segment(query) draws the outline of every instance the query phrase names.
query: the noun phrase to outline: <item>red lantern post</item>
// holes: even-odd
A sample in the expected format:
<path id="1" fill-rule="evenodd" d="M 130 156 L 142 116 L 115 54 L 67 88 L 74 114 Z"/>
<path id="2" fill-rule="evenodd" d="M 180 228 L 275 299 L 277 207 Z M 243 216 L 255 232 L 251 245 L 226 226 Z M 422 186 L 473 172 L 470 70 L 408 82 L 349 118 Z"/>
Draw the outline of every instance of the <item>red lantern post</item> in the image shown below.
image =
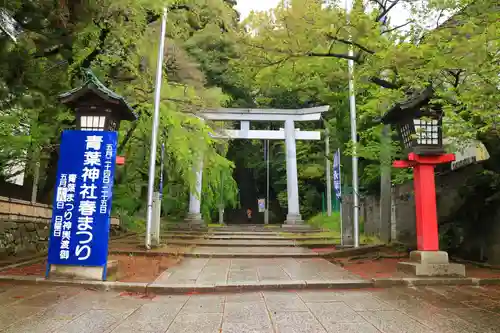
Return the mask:
<path id="1" fill-rule="evenodd" d="M 394 161 L 393 166 L 397 168 L 413 168 L 416 216 L 417 249 L 420 251 L 439 251 L 438 223 L 437 218 L 436 197 L 434 167 L 439 164 L 451 162 L 455 160 L 455 154 L 448 154 L 429 156 L 422 156 L 415 153 L 410 153 L 407 160 Z"/>
<path id="2" fill-rule="evenodd" d="M 446 154 L 442 142 L 442 120 L 443 112 L 439 105 L 430 104 L 434 93 L 430 86 L 423 91 L 416 94 L 403 103 L 398 103 L 382 117 L 382 122 L 396 125 L 403 145 L 408 154 L 408 160 L 393 161 L 393 166 L 397 168 L 413 168 L 416 216 L 417 251 L 410 252 L 410 262 L 402 262 L 398 264 L 398 269 L 418 275 L 429 276 L 465 276 L 465 269 L 463 265 L 449 263 L 448 254 L 439 250 L 439 240 L 434 169 L 436 165 L 455 161 L 455 154 Z"/>

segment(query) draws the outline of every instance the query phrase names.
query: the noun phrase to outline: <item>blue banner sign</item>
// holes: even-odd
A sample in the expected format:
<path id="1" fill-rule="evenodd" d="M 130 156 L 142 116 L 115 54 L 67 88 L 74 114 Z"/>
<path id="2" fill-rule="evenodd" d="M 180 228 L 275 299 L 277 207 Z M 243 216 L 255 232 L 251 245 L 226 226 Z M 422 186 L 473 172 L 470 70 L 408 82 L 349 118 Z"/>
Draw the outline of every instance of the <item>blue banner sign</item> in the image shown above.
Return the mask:
<path id="1" fill-rule="evenodd" d="M 51 264 L 83 266 L 103 266 L 107 265 L 108 244 L 113 183 L 117 143 L 117 133 L 105 131 L 71 131 L 63 131 L 60 149 L 53 206 L 51 229 L 48 256 L 48 272 Z"/>
<path id="2" fill-rule="evenodd" d="M 335 152 L 334 156 L 333 169 L 333 183 L 336 196 L 339 201 L 341 201 L 342 194 L 341 187 L 341 172 L 340 155 L 340 151 L 339 149 Z"/>

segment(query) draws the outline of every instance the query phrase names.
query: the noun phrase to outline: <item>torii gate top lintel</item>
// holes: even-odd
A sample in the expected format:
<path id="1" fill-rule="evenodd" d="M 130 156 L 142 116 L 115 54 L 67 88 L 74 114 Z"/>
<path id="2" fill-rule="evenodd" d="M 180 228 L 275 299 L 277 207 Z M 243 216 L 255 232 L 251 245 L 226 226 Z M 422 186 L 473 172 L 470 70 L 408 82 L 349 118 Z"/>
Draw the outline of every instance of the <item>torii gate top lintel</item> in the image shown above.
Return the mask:
<path id="1" fill-rule="evenodd" d="M 309 108 L 295 109 L 263 109 L 241 108 L 227 108 L 207 109 L 200 113 L 199 116 L 206 119 L 211 120 L 255 121 L 284 121 L 288 120 L 299 121 L 309 121 L 320 120 L 321 114 L 328 111 L 329 106 L 321 106 Z"/>

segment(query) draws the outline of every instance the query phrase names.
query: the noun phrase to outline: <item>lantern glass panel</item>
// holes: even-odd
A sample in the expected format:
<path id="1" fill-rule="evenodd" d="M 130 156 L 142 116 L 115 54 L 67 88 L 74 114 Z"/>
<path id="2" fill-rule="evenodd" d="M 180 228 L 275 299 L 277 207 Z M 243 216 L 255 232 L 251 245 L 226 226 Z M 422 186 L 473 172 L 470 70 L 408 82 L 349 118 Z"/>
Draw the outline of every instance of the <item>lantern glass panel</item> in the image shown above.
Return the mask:
<path id="1" fill-rule="evenodd" d="M 412 126 L 411 125 L 407 123 L 407 124 L 402 125 L 400 130 L 404 146 L 407 148 L 409 148 L 412 146 L 413 136 Z"/>
<path id="2" fill-rule="evenodd" d="M 422 145 L 439 145 L 439 132 L 438 134 L 439 127 L 439 123 L 437 119 L 414 119 L 413 121 L 415 129 L 416 141 L 417 139 L 417 144 Z"/>
<path id="3" fill-rule="evenodd" d="M 81 130 L 86 131 L 103 131 L 104 129 L 106 117 L 104 116 L 81 116 L 80 118 L 81 126 Z"/>

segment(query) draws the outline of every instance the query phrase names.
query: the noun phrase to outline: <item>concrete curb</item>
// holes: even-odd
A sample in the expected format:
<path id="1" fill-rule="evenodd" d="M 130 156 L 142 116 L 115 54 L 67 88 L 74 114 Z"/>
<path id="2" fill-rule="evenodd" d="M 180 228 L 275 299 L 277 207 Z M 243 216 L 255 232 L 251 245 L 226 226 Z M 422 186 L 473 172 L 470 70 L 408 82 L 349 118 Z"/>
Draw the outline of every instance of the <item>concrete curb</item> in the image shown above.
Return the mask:
<path id="1" fill-rule="evenodd" d="M 378 250 L 383 248 L 387 246 L 383 244 L 378 244 L 376 245 L 363 245 L 357 248 L 345 248 L 333 250 L 332 252 L 325 252 L 321 253 L 323 257 L 328 258 L 342 258 L 354 256 L 369 253 L 375 250 Z"/>
<path id="2" fill-rule="evenodd" d="M 22 260 L 16 261 L 11 264 L 3 266 L 0 267 L 0 272 L 8 270 L 14 268 L 36 263 L 43 261 L 47 258 L 47 253 L 43 253 L 35 256 L 30 259 L 23 258 Z"/>
<path id="3" fill-rule="evenodd" d="M 305 290 L 346 289 L 383 288 L 399 287 L 459 285 L 466 285 L 479 286 L 500 284 L 500 278 L 385 278 L 376 278 L 369 280 L 320 280 L 306 281 L 302 280 L 288 281 L 235 282 L 216 284 L 173 284 L 130 282 L 99 281 L 48 279 L 32 276 L 0 276 L 0 283 L 10 283 L 24 285 L 59 286 L 69 286 L 102 291 L 125 291 L 145 293 L 164 294 L 193 293 L 234 292 L 274 290 L 291 290 L 296 289 Z"/>
<path id="4" fill-rule="evenodd" d="M 176 284 L 125 282 L 76 280 L 48 279 L 39 277 L 11 276 L 0 276 L 0 283 L 12 283 L 26 285 L 69 286 L 102 291 L 124 291 L 159 294 L 196 293 L 231 292 L 258 291 L 271 290 L 313 289 L 354 289 L 369 288 L 373 287 L 373 282 L 366 280 L 333 280 L 305 281 L 301 280 L 291 281 L 273 281 L 247 282 L 240 282 L 207 284 L 203 285 L 197 284 Z"/>
<path id="5" fill-rule="evenodd" d="M 125 291 L 146 292 L 149 283 L 126 282 L 104 281 L 73 280 L 57 279 L 46 279 L 42 277 L 28 276 L 0 276 L 0 282 L 7 283 L 11 283 L 29 285 L 65 286 L 81 287 L 87 289 L 106 291 Z"/>
<path id="6" fill-rule="evenodd" d="M 496 285 L 500 285 L 500 278 L 475 278 L 431 277 L 424 277 L 418 278 L 413 277 L 409 278 L 374 278 L 372 281 L 375 287 L 385 288 L 403 286 L 409 287 L 428 286 L 457 286 L 464 285 L 473 286 Z"/>
<path id="7" fill-rule="evenodd" d="M 480 286 L 487 285 L 500 285 L 500 278 L 482 278 L 478 279 L 473 279 L 478 283 L 476 284 Z"/>

